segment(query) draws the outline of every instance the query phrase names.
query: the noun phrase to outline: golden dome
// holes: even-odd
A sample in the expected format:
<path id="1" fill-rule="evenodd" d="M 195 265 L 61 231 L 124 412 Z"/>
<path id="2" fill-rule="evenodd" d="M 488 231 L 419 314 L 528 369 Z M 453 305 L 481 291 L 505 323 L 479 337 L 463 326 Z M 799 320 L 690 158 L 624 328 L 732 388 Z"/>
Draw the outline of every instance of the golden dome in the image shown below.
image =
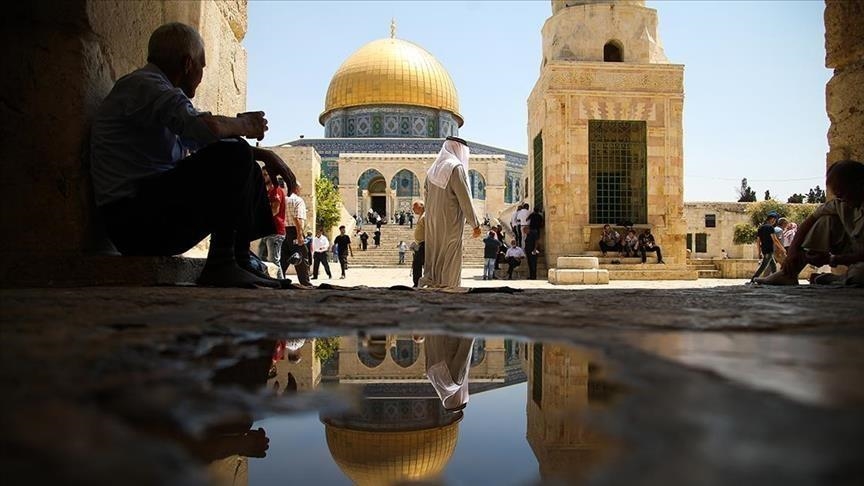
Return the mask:
<path id="1" fill-rule="evenodd" d="M 458 421 L 445 426 L 428 429 L 405 431 L 366 431 L 349 429 L 326 424 L 326 438 L 332 457 L 343 472 L 357 485 L 381 485 L 434 479 L 444 471 L 455 449 L 458 436 Z"/>
<path id="2" fill-rule="evenodd" d="M 374 105 L 411 105 L 444 110 L 454 113 L 460 127 L 463 121 L 459 111 L 457 91 L 449 74 L 437 59 L 424 49 L 410 42 L 395 38 L 386 38 L 370 42 L 356 51 L 341 65 L 331 80 L 326 96 L 325 109 L 318 120 L 323 124 L 326 115 L 334 110 L 351 107 Z"/>

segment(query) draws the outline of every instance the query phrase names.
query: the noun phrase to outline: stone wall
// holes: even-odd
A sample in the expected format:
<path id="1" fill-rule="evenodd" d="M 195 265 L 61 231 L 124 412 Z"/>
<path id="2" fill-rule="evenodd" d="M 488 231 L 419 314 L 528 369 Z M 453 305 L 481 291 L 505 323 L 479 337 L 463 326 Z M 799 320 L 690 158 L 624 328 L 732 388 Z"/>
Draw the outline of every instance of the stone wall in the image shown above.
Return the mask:
<path id="1" fill-rule="evenodd" d="M 0 79 L 2 123 L 0 133 L 4 142 L 0 151 L 0 191 L 4 200 L 0 206 L 0 230 L 4 236 L 0 245 L 0 278 L 3 285 L 13 285 L 17 278 L 9 269 L 23 260 L 35 265 L 45 265 L 45 280 L 64 281 L 65 275 L 52 273 L 56 261 L 111 251 L 94 207 L 86 157 L 89 121 L 116 78 L 144 64 L 149 33 L 163 23 L 176 20 L 188 23 L 200 29 L 207 45 L 208 65 L 196 104 L 210 111 L 232 114 L 245 109 L 246 81 L 246 54 L 240 44 L 246 29 L 246 1 L 212 2 L 70 0 L 62 2 L 39 0 L 14 3 L 6 8 L 2 22 L 3 57 L 10 67 Z"/>
<path id="2" fill-rule="evenodd" d="M 826 67 L 834 69 L 834 74 L 826 87 L 826 98 L 827 112 L 831 123 L 828 133 L 829 151 L 827 155 L 827 165 L 846 159 L 852 159 L 864 162 L 864 87 L 864 17 L 864 2 L 844 0 L 827 0 L 824 16 L 825 28 Z"/>
<path id="3" fill-rule="evenodd" d="M 721 258 L 721 248 L 726 250 L 730 259 L 749 259 L 758 257 L 755 244 L 735 245 L 733 242 L 735 225 L 742 223 L 749 223 L 750 218 L 746 211 L 748 203 L 694 202 L 684 204 L 684 213 L 687 234 L 693 235 L 693 251 L 690 255 L 691 258 Z M 696 253 L 695 242 L 696 234 L 707 234 L 707 252 Z M 715 227 L 706 227 L 706 217 L 709 213 L 715 215 Z"/>

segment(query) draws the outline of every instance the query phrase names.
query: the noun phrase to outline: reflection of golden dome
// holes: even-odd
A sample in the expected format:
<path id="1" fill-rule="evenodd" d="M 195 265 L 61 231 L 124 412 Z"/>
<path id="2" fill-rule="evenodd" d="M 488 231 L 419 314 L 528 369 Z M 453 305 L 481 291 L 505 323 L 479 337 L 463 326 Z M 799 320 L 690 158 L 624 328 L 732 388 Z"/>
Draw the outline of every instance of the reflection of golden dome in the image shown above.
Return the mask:
<path id="1" fill-rule="evenodd" d="M 459 110 L 456 88 L 450 76 L 437 59 L 424 49 L 410 42 L 394 38 L 386 38 L 370 42 L 353 53 L 340 67 L 332 78 L 326 95 L 325 110 L 318 119 L 323 123 L 325 116 L 334 110 L 351 107 L 371 105 L 411 105 L 451 111 L 456 117 L 460 127 L 463 123 Z"/>
<path id="2" fill-rule="evenodd" d="M 348 429 L 326 424 L 326 433 L 327 443 L 333 458 L 340 468 L 356 485 L 384 485 L 407 481 L 417 481 L 434 479 L 442 473 L 454 452 L 458 435 L 458 421 L 442 427 L 409 431 L 365 431 Z"/>

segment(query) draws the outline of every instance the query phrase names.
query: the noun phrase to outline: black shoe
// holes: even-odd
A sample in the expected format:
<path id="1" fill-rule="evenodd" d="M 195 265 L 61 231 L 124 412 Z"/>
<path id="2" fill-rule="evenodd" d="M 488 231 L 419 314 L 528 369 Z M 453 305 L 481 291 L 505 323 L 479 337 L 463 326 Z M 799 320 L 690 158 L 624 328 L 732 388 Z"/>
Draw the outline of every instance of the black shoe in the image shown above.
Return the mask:
<path id="1" fill-rule="evenodd" d="M 301 262 L 302 261 L 302 257 L 299 253 L 295 252 L 289 257 L 288 262 L 289 265 L 295 265 Z"/>

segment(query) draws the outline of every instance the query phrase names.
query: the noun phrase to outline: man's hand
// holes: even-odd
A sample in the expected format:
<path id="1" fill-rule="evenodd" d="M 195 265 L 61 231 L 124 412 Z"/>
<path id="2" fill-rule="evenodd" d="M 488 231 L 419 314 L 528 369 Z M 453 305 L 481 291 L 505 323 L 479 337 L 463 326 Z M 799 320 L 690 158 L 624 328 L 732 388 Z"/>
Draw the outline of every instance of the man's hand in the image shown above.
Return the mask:
<path id="1" fill-rule="evenodd" d="M 237 114 L 237 118 L 242 122 L 244 130 L 243 136 L 250 138 L 254 138 L 260 141 L 264 138 L 264 134 L 268 129 L 267 122 L 264 111 L 258 111 L 256 112 L 247 112 Z"/>
<path id="2" fill-rule="evenodd" d="M 277 181 L 277 176 L 281 176 L 285 180 L 290 180 L 290 170 L 283 160 L 275 153 L 269 150 L 262 149 L 257 147 L 252 147 L 254 159 L 264 163 L 264 167 L 273 182 Z"/>
<path id="3" fill-rule="evenodd" d="M 473 229 L 472 238 L 478 238 L 481 234 L 481 228 L 478 226 Z"/>

